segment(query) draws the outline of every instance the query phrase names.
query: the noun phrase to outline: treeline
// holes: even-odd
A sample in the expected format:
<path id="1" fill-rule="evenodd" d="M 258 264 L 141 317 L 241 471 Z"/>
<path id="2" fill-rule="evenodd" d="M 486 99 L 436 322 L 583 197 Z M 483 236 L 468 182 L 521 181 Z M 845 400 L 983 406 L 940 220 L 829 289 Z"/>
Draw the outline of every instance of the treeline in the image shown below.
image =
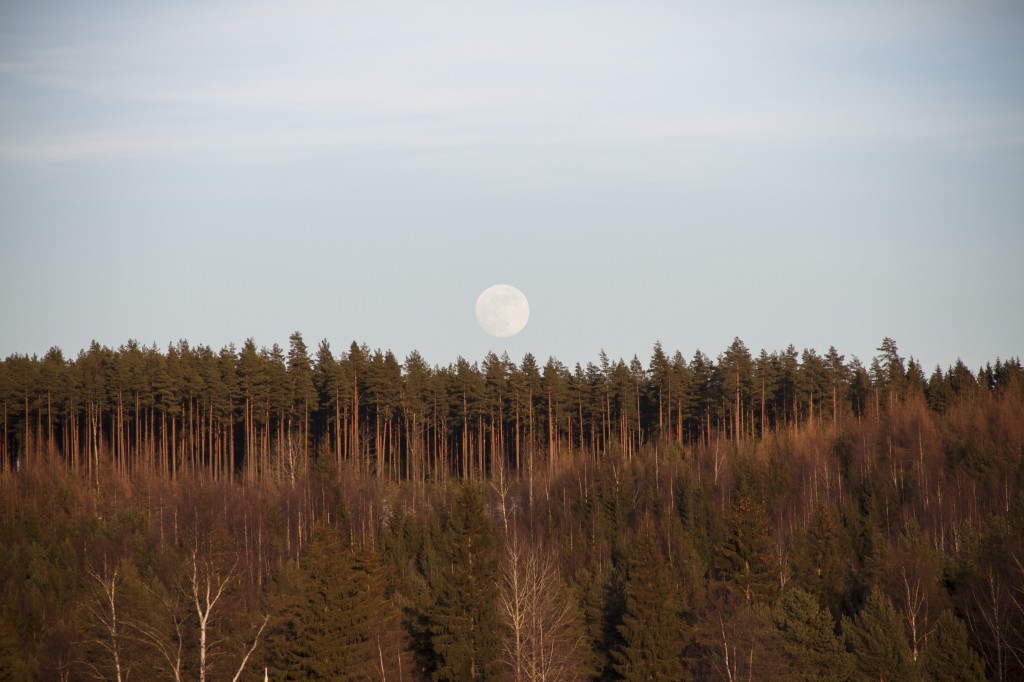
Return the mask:
<path id="1" fill-rule="evenodd" d="M 14 356 L 3 363 L 4 461 L 0 495 L 0 679 L 252 679 L 621 680 L 1011 680 L 1024 678 L 1024 386 L 1018 359 L 970 372 L 962 363 L 928 377 L 887 338 L 867 368 L 838 354 L 788 351 L 753 357 L 738 339 L 719 358 L 668 356 L 656 345 L 648 366 L 604 359 L 570 371 L 552 358 L 542 367 L 529 355 L 518 365 L 490 354 L 483 363 L 430 367 L 414 353 L 405 361 L 355 345 L 336 358 L 324 342 L 313 360 L 296 333 L 287 354 L 278 348 L 213 351 L 180 343 L 165 353 L 131 344 L 113 351 L 95 345 L 69 363 L 54 350 L 41 360 Z"/>
<path id="2" fill-rule="evenodd" d="M 721 436 L 740 443 L 806 424 L 833 424 L 878 414 L 892 401 L 921 397 L 940 414 L 957 396 L 999 393 L 1022 378 L 1020 359 L 999 360 L 974 373 L 960 361 L 945 371 L 938 367 L 927 377 L 918 362 L 901 358 L 894 340 L 886 338 L 867 368 L 855 357 L 849 362 L 832 347 L 823 357 L 812 349 L 752 354 L 738 338 L 714 360 L 699 351 L 688 361 L 678 352 L 669 357 L 657 343 L 646 366 L 639 359 L 611 361 L 602 353 L 598 361 L 570 369 L 553 357 L 542 366 L 528 353 L 518 365 L 505 355 L 488 354 L 479 365 L 461 358 L 447 366 L 430 366 L 415 350 L 401 364 L 394 355 L 354 343 L 338 357 L 325 339 L 311 358 L 300 333 L 292 334 L 287 354 L 278 345 L 259 349 L 250 338 L 239 350 L 229 345 L 218 352 L 182 341 L 163 352 L 131 342 L 115 350 L 95 344 L 70 361 L 55 347 L 41 358 L 13 355 L 0 364 L 0 396 L 3 406 L 0 476 L 36 458 L 59 458 L 73 470 L 95 478 L 105 460 L 123 477 L 145 469 L 172 478 L 185 471 L 220 480 L 292 479 L 309 465 L 312 455 L 357 462 L 362 471 L 393 480 L 481 479 L 506 466 L 518 473 L 560 469 L 576 453 L 595 458 L 610 451 L 630 459 L 648 445 L 664 450 L 673 444 L 708 444 Z"/>

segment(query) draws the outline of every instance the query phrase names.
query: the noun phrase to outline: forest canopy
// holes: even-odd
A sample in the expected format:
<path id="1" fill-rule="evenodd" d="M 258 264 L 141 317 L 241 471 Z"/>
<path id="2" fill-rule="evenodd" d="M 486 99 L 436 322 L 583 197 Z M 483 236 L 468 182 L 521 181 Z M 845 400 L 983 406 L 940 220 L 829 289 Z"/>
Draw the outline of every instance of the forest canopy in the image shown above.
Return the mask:
<path id="1" fill-rule="evenodd" d="M 70 360 L 56 347 L 41 357 L 12 355 L 0 363 L 3 410 L 0 450 L 0 671 L 0 679 L 254 679 L 361 678 L 428 679 L 1015 679 L 1024 672 L 1024 374 L 1016 357 L 972 370 L 960 362 L 927 372 L 887 337 L 866 365 L 831 348 L 752 353 L 739 338 L 718 355 L 669 353 L 656 343 L 647 361 L 599 358 L 584 365 L 494 355 L 435 366 L 413 351 L 405 359 L 354 342 L 339 354 L 324 340 L 312 354 L 297 331 L 287 347 L 172 345 L 163 351 L 131 341 L 114 350 L 95 343 Z"/>

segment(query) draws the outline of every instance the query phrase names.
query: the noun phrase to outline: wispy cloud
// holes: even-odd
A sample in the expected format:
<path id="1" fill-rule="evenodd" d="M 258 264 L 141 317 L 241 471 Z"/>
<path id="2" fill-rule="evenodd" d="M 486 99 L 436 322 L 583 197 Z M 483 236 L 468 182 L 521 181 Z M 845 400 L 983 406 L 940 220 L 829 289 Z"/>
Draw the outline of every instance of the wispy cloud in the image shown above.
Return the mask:
<path id="1" fill-rule="evenodd" d="M 967 83 L 956 83 L 920 64 L 921 52 L 948 38 L 962 12 L 951 5 L 911 4 L 895 8 L 872 3 L 844 6 L 829 13 L 806 5 L 802 14 L 746 8 L 722 14 L 708 6 L 592 6 L 497 5 L 484 11 L 473 5 L 301 4 L 284 12 L 275 3 L 203 6 L 124 17 L 110 29 L 84 20 L 78 31 L 24 36 L 15 55 L 8 50 L 0 67 L 0 99 L 11 99 L 14 81 L 38 92 L 54 92 L 92 114 L 78 120 L 75 107 L 45 116 L 59 121 L 52 131 L 36 125 L 30 133 L 0 134 L 0 159 L 6 161 L 220 155 L 241 161 L 373 151 L 459 151 L 514 145 L 540 153 L 573 154 L 603 148 L 648 155 L 655 146 L 761 141 L 797 145 L 871 138 L 979 143 L 1020 138 L 1023 118 L 1020 98 L 966 99 Z"/>

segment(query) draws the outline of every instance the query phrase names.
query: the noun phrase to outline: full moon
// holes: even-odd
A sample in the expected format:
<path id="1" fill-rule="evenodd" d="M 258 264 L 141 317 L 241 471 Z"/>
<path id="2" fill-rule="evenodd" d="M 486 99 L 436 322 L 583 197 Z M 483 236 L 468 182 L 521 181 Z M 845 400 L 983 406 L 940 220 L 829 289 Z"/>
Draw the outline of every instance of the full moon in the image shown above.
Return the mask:
<path id="1" fill-rule="evenodd" d="M 475 311 L 478 322 L 484 331 L 496 337 L 510 337 L 520 332 L 525 326 L 529 318 L 529 304 L 524 294 L 512 285 L 498 284 L 488 288 L 481 293 L 476 302 Z"/>

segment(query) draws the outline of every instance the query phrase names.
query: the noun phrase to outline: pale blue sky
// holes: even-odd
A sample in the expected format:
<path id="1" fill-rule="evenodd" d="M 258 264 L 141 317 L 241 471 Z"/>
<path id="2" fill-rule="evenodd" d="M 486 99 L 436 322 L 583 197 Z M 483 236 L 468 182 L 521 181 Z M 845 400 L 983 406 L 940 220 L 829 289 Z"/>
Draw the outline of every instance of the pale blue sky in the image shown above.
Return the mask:
<path id="1" fill-rule="evenodd" d="M 253 336 L 259 345 L 282 344 L 299 329 L 312 349 L 325 336 L 339 352 L 354 339 L 404 355 L 416 348 L 432 363 L 481 359 L 488 350 L 574 362 L 638 354 L 646 363 L 655 340 L 690 357 L 697 348 L 716 356 L 738 335 L 753 350 L 834 346 L 867 361 L 885 335 L 930 367 L 964 358 L 971 366 L 1024 351 L 1024 5 L 1018 2 L 407 2 L 212 2 L 0 2 L 0 276 L 5 302 L 0 329 L 0 354 L 40 353 L 57 344 L 72 356 L 93 339 L 114 347 L 131 338 L 161 346 L 181 338 L 218 347 Z M 489 337 L 477 327 L 473 308 L 478 293 L 493 283 L 512 283 L 530 298 L 531 320 L 524 332 L 508 340 Z"/>

